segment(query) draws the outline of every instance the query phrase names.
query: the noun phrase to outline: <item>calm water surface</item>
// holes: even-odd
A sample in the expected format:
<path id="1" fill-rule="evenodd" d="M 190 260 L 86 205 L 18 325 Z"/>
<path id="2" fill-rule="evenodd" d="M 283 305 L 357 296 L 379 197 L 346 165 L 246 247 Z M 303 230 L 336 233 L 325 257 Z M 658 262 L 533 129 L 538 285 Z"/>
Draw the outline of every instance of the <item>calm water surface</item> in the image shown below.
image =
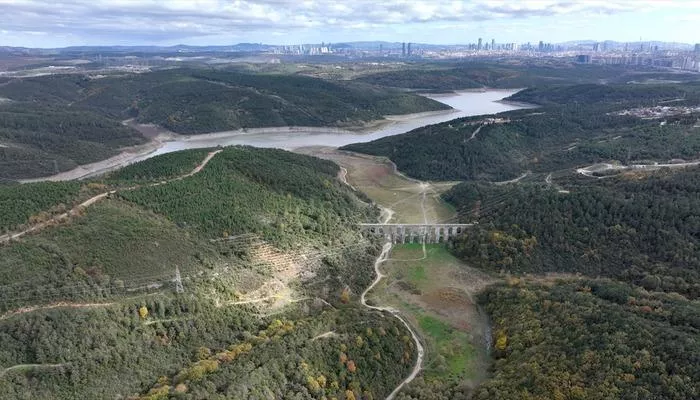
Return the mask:
<path id="1" fill-rule="evenodd" d="M 481 92 L 466 92 L 444 95 L 427 96 L 455 108 L 453 112 L 392 118 L 392 122 L 377 129 L 359 133 L 353 133 L 330 128 L 326 129 L 280 128 L 258 129 L 247 132 L 235 131 L 189 136 L 166 143 L 156 151 L 147 156 L 150 157 L 170 152 L 188 149 L 235 145 L 249 145 L 259 147 L 290 149 L 309 146 L 325 146 L 340 147 L 351 143 L 366 142 L 385 137 L 404 133 L 423 126 L 439 123 L 466 116 L 490 114 L 524 108 L 519 105 L 502 103 L 498 101 L 515 93 L 520 89 L 513 90 L 492 90 Z"/>

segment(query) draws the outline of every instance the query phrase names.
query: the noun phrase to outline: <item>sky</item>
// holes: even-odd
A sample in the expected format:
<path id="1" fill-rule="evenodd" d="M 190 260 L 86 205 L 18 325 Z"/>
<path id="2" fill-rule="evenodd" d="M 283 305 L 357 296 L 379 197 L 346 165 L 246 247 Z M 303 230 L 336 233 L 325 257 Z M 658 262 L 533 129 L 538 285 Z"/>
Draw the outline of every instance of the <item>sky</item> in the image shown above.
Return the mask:
<path id="1" fill-rule="evenodd" d="M 700 0 L 474 0 L 470 1 L 422 0 L 340 0 L 228 0 L 0 0 L 0 46 L 16 46 L 48 48 L 81 45 L 227 45 L 244 42 L 273 44 L 326 43 L 381 40 L 386 41 L 449 44 L 474 43 L 480 37 L 500 43 L 551 42 L 555 43 L 574 40 L 660 41 L 694 43 L 700 43 Z"/>

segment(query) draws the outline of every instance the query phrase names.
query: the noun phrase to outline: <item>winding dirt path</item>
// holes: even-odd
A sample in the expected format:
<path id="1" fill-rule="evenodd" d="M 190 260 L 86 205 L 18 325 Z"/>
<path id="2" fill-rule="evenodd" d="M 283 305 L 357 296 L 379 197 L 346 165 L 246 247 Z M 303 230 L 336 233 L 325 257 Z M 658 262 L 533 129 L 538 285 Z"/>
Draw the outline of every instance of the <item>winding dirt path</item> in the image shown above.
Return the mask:
<path id="1" fill-rule="evenodd" d="M 576 172 L 585 176 L 598 179 L 602 179 L 610 177 L 610 175 L 606 176 L 596 176 L 595 173 L 601 173 L 609 171 L 622 171 L 626 170 L 649 171 L 654 171 L 663 168 L 682 168 L 696 166 L 700 165 L 700 160 L 694 160 L 696 161 L 673 163 L 636 164 L 626 165 L 603 163 L 596 164 L 586 167 L 576 169 Z"/>
<path id="2" fill-rule="evenodd" d="M 376 277 L 370 286 L 368 286 L 362 294 L 360 300 L 362 305 L 372 310 L 391 313 L 393 316 L 401 321 L 411 334 L 417 349 L 417 356 L 416 363 L 412 371 L 407 378 L 402 381 L 386 398 L 386 400 L 392 400 L 401 389 L 415 379 L 422 369 L 422 366 L 425 353 L 424 349 L 417 334 L 414 330 L 408 323 L 405 318 L 401 316 L 399 310 L 389 307 L 383 307 L 368 305 L 366 301 L 366 294 L 370 291 L 379 283 L 384 276 L 379 268 L 381 264 L 387 260 L 392 247 L 392 243 L 386 243 L 383 247 L 382 251 L 376 260 L 374 266 Z"/>
<path id="3" fill-rule="evenodd" d="M 94 196 L 77 205 L 70 210 L 64 213 L 55 216 L 46 221 L 38 223 L 26 229 L 19 232 L 5 234 L 0 236 L 0 243 L 5 243 L 11 240 L 19 238 L 31 232 L 37 231 L 67 219 L 79 213 L 84 209 L 102 200 L 108 196 L 117 192 L 119 190 L 111 190 Z M 120 190 L 135 190 L 144 187 L 150 187 L 157 186 L 181 180 L 199 173 L 215 155 L 223 150 L 217 150 L 207 154 L 203 161 L 190 172 L 186 174 L 167 180 L 147 185 L 139 185 L 126 188 Z"/>
<path id="4" fill-rule="evenodd" d="M 53 309 L 58 308 L 87 308 L 106 307 L 111 306 L 117 303 L 112 302 L 104 303 L 84 303 L 62 302 L 55 303 L 41 306 L 32 306 L 24 307 L 14 310 L 9 311 L 1 315 L 0 316 L 0 321 L 13 317 L 13 316 L 41 310 Z"/>
<path id="5" fill-rule="evenodd" d="M 24 369 L 45 368 L 59 368 L 68 365 L 64 363 L 59 364 L 20 364 L 16 365 L 0 370 L 0 379 L 7 373 L 14 370 Z"/>

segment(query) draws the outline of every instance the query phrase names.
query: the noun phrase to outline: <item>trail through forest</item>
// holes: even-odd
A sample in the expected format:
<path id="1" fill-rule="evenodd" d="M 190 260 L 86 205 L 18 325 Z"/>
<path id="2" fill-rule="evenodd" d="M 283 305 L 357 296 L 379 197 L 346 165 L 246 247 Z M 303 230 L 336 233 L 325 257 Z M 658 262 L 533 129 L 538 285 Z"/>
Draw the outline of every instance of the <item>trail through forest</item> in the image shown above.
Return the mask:
<path id="1" fill-rule="evenodd" d="M 40 230 L 47 227 L 67 219 L 72 216 L 79 214 L 84 209 L 102 200 L 108 196 L 117 192 L 119 190 L 111 190 L 94 196 L 77 205 L 70 210 L 64 213 L 55 216 L 46 221 L 35 224 L 19 232 L 5 234 L 0 236 L 0 243 L 4 243 L 14 239 L 17 239 L 29 233 Z M 144 187 L 150 187 L 157 186 L 184 179 L 192 176 L 200 172 L 216 154 L 223 150 L 217 150 L 207 154 L 203 161 L 190 172 L 186 174 L 167 180 L 147 185 L 139 185 L 126 188 L 120 190 L 135 190 Z"/>
<path id="2" fill-rule="evenodd" d="M 6 374 L 11 371 L 16 370 L 26 369 L 43 368 L 59 368 L 67 365 L 62 363 L 63 364 L 20 364 L 16 365 L 0 370 L 0 379 Z"/>
<path id="3" fill-rule="evenodd" d="M 391 250 L 392 244 L 388 242 L 383 247 L 382 251 L 376 260 L 374 266 L 376 276 L 373 282 L 365 290 L 361 295 L 360 302 L 366 307 L 373 310 L 390 312 L 395 317 L 400 320 L 409 331 L 416 345 L 417 353 L 417 357 L 415 365 L 410 375 L 399 384 L 386 398 L 386 400 L 392 400 L 401 389 L 415 379 L 422 369 L 422 365 L 424 357 L 424 349 L 418 336 L 412 327 L 408 323 L 405 318 L 401 316 L 399 310 L 389 307 L 372 306 L 366 303 L 366 294 L 373 289 L 382 279 L 385 275 L 380 271 L 380 265 L 387 260 Z"/>

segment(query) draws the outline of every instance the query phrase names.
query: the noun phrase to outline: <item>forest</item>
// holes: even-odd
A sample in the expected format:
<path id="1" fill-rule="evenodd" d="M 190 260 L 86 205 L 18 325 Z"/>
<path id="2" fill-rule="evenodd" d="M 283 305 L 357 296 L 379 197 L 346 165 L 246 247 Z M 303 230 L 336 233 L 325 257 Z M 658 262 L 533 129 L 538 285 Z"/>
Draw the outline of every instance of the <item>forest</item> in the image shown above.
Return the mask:
<path id="1" fill-rule="evenodd" d="M 533 273 L 556 272 L 579 273 L 589 276 L 607 276 L 638 285 L 650 291 L 676 292 L 693 299 L 700 297 L 700 258 L 697 249 L 700 244 L 700 218 L 697 211 L 700 207 L 700 167 L 679 171 L 662 170 L 654 173 L 633 173 L 602 179 L 568 176 L 553 181 L 552 186 L 536 182 L 501 186 L 465 182 L 455 187 L 443 197 L 459 209 L 464 220 L 479 220 L 479 227 L 455 241 L 453 251 L 471 263 L 490 270 Z"/>
<path id="2" fill-rule="evenodd" d="M 418 62 L 410 63 L 395 71 L 373 73 L 359 77 L 354 81 L 383 86 L 437 92 L 449 92 L 457 90 L 480 88 L 520 88 L 567 84 L 626 83 L 632 81 L 642 82 L 667 79 L 674 81 L 697 81 L 697 76 L 692 73 L 666 73 L 657 69 L 640 67 L 636 69 L 628 66 L 574 64 L 562 61 L 546 60 L 537 65 L 530 64 L 522 65 L 511 65 L 500 62 L 466 61 L 457 62 L 447 61 L 436 63 L 424 63 Z"/>
<path id="3" fill-rule="evenodd" d="M 94 78 L 88 75 L 57 75 L 13 79 L 0 86 L 0 97 L 10 100 L 0 104 L 0 179 L 13 180 L 53 174 L 113 156 L 122 147 L 143 143 L 147 140 L 138 132 L 122 124 L 123 120 L 135 118 L 137 122 L 157 124 L 177 133 L 190 134 L 261 127 L 292 126 L 316 126 L 357 127 L 388 114 L 400 114 L 447 109 L 446 105 L 424 97 L 402 91 L 358 83 L 333 82 L 304 76 L 259 74 L 220 70 L 196 69 L 174 69 L 138 74 L 119 75 Z"/>
<path id="4" fill-rule="evenodd" d="M 74 168 L 79 165 L 98 161 L 115 155 L 121 147 L 144 143 L 145 139 L 136 131 L 123 125 L 117 120 L 89 110 L 81 109 L 66 109 L 64 104 L 43 105 L 34 103 L 14 102 L 0 105 L 0 179 L 20 179 L 53 174 Z"/>
<path id="5" fill-rule="evenodd" d="M 309 247 L 321 252 L 328 246 L 347 248 L 350 253 L 363 249 L 351 224 L 374 218 L 375 212 L 336 179 L 338 167 L 331 162 L 278 150 L 247 147 L 231 147 L 216 155 L 199 174 L 163 185 L 132 188 L 136 178 L 160 181 L 172 174 L 173 165 L 185 166 L 197 156 L 204 156 L 208 150 L 191 150 L 153 158 L 84 185 L 117 191 L 107 199 L 81 211 L 79 218 L 66 224 L 60 224 L 7 246 L 0 246 L 0 279 L 8 283 L 0 294 L 0 307 L 6 309 L 11 305 L 21 304 L 24 298 L 39 298 L 43 301 L 102 298 L 125 293 L 150 277 L 169 278 L 177 264 L 184 274 L 223 263 L 228 256 L 245 256 L 245 246 L 227 248 L 226 243 L 210 242 L 238 235 L 252 235 L 280 249 Z M 42 183 L 22 186 L 21 194 L 35 193 L 40 189 L 54 198 L 47 196 L 41 204 L 30 203 L 22 196 L 10 195 L 12 186 L 8 186 L 4 202 L 15 224 L 29 224 L 38 207 L 65 201 L 81 189 L 77 183 L 65 184 Z"/>
<path id="6" fill-rule="evenodd" d="M 658 119 L 643 119 L 628 115 L 615 115 L 616 111 L 682 98 L 681 105 L 700 105 L 700 85 L 660 85 L 659 87 L 640 85 L 625 86 L 599 85 L 552 86 L 546 89 L 523 90 L 510 98 L 519 101 L 539 102 L 545 105 L 537 109 L 520 110 L 497 114 L 504 120 L 499 123 L 484 123 L 483 117 L 468 117 L 417 129 L 402 135 L 391 136 L 366 143 L 350 144 L 342 149 L 391 158 L 400 170 L 416 178 L 427 180 L 476 180 L 503 181 L 515 178 L 528 171 L 546 173 L 603 162 L 617 161 L 622 163 L 682 159 L 695 159 L 700 152 L 700 135 L 694 134 L 700 115 L 695 114 L 665 118 L 662 125 Z"/>
<path id="7" fill-rule="evenodd" d="M 691 399 L 700 397 L 700 314 L 696 312 L 694 321 L 673 318 L 686 313 L 697 305 L 677 296 L 650 292 L 614 281 L 582 279 L 554 282 L 521 281 L 514 279 L 508 283 L 490 287 L 482 295 L 480 300 L 494 321 L 495 343 L 493 376 L 476 390 L 472 398 L 483 399 Z"/>
<path id="8" fill-rule="evenodd" d="M 383 399 L 408 373 L 416 359 L 414 344 L 401 322 L 383 313 L 366 311 L 355 300 L 373 278 L 372 260 L 378 253 L 378 245 L 361 239 L 351 222 L 376 217 L 376 211 L 337 179 L 338 167 L 331 162 L 278 150 L 232 146 L 215 155 L 201 172 L 181 180 L 166 181 L 191 170 L 211 149 L 186 151 L 155 157 L 88 182 L 7 186 L 27 193 L 46 192 L 43 204 L 25 203 L 22 196 L 3 194 L 2 202 L 15 211 L 7 221 L 19 221 L 39 208 L 70 201 L 88 186 L 117 192 L 66 220 L 0 247 L 0 390 L 7 399 L 42 398 L 61 399 L 114 397 L 148 399 L 278 398 L 283 399 Z M 185 293 L 177 293 L 172 281 L 176 266 L 181 273 Z M 275 308 L 275 302 L 288 295 L 290 303 L 283 309 Z"/>
<path id="9" fill-rule="evenodd" d="M 22 225 L 28 222 L 31 216 L 38 217 L 40 213 L 48 214 L 50 210 L 62 210 L 78 196 L 81 185 L 76 182 L 42 182 L 19 185 L 0 185 L 0 233 L 16 230 Z"/>
<path id="10" fill-rule="evenodd" d="M 477 224 L 447 244 L 450 251 L 470 265 L 500 277 L 501 282 L 486 289 L 477 299 L 492 320 L 493 339 L 491 377 L 475 389 L 423 378 L 412 383 L 398 399 L 688 399 L 700 396 L 700 266 L 699 167 L 624 170 L 585 176 L 575 169 L 601 162 L 620 164 L 664 162 L 673 159 L 697 160 L 699 152 L 698 113 L 649 119 L 617 114 L 630 108 L 663 105 L 697 106 L 700 102 L 698 83 L 662 85 L 585 85 L 549 85 L 526 89 L 512 96 L 509 100 L 538 104 L 539 108 L 498 114 L 499 123 L 485 123 L 482 117 L 464 118 L 369 143 L 346 146 L 348 150 L 389 157 L 402 172 L 423 180 L 463 180 L 441 197 L 455 207 L 460 222 Z M 522 177 L 518 182 L 497 182 Z"/>

